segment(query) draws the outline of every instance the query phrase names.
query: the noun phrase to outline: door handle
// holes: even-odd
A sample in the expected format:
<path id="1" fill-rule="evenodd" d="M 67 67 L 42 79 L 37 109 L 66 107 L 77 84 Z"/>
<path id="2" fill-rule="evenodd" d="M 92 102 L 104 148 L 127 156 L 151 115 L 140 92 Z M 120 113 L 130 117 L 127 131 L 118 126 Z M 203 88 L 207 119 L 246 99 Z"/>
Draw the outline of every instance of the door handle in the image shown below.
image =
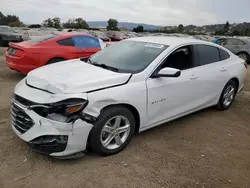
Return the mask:
<path id="1" fill-rule="evenodd" d="M 194 75 L 193 74 L 190 78 L 190 80 L 194 80 L 198 78 L 198 76 Z"/>
<path id="2" fill-rule="evenodd" d="M 221 68 L 221 72 L 223 72 L 227 71 L 227 68 L 223 67 Z"/>

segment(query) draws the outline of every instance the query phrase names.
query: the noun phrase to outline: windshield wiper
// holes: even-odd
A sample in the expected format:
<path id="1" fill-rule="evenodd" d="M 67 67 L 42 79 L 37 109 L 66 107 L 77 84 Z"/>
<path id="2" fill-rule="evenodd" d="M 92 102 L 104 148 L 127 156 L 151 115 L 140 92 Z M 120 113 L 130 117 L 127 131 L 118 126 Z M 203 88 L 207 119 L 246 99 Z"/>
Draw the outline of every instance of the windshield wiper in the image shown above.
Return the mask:
<path id="1" fill-rule="evenodd" d="M 116 68 L 111 66 L 109 66 L 105 64 L 99 64 L 95 62 L 92 62 L 94 63 L 90 63 L 95 66 L 102 67 L 102 68 L 111 70 L 115 72 L 116 72 L 120 71 Z M 90 61 L 90 60 L 89 59 L 89 61 Z"/>

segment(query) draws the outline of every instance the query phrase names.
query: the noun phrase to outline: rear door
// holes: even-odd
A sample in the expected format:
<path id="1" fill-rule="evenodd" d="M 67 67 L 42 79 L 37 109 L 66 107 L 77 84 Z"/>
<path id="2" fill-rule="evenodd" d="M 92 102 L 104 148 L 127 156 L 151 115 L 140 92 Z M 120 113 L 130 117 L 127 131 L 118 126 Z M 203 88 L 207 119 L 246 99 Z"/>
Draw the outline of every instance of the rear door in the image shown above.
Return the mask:
<path id="1" fill-rule="evenodd" d="M 228 80 L 229 74 L 227 59 L 230 57 L 228 53 L 223 50 L 213 46 L 200 44 L 196 44 L 195 47 L 196 61 L 198 65 L 197 70 L 197 75 L 202 86 L 201 87 L 199 91 L 199 96 L 202 96 L 200 101 L 200 105 L 207 106 L 205 105 L 210 105 L 215 102 L 219 95 L 220 95 L 225 84 Z"/>
<path id="2" fill-rule="evenodd" d="M 76 53 L 80 59 L 82 57 L 85 58 L 86 58 L 92 55 L 100 50 L 101 50 L 101 45 L 99 39 L 91 36 L 83 35 L 76 35 L 78 36 L 73 36 L 72 39 L 73 42 L 75 47 Z"/>

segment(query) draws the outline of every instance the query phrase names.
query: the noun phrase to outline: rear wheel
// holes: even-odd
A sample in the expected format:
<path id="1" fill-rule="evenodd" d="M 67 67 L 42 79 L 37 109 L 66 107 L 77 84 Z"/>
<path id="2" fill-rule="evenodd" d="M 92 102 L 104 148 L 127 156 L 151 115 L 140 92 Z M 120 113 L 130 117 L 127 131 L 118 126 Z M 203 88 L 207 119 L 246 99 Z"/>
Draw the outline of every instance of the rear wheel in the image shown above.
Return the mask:
<path id="1" fill-rule="evenodd" d="M 128 145 L 135 130 L 135 119 L 131 111 L 124 107 L 111 107 L 104 110 L 100 115 L 98 119 L 95 123 L 90 136 L 90 145 L 94 152 L 98 154 L 103 156 L 112 155 L 117 153 L 121 151 Z"/>
<path id="2" fill-rule="evenodd" d="M 232 104 L 235 98 L 237 91 L 237 84 L 234 80 L 230 80 L 226 85 L 223 90 L 220 97 L 218 104 L 216 105 L 217 109 L 222 110 L 227 110 Z"/>
<path id="3" fill-rule="evenodd" d="M 238 54 L 238 58 L 239 57 L 243 59 L 248 63 L 250 63 L 250 58 L 248 54 L 244 52 L 242 52 Z"/>
<path id="4" fill-rule="evenodd" d="M 47 64 L 51 64 L 55 63 L 66 60 L 63 58 L 54 58 L 52 59 L 51 60 L 47 62 Z"/>

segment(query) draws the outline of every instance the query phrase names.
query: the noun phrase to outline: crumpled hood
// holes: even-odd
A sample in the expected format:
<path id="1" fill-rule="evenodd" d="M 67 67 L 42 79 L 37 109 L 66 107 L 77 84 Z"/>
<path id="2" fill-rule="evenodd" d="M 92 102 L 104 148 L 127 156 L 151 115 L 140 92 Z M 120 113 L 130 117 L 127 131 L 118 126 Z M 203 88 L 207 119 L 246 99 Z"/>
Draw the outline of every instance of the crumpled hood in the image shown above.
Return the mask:
<path id="1" fill-rule="evenodd" d="M 33 87 L 53 93 L 57 94 L 62 93 L 68 94 L 71 93 L 77 93 L 86 92 L 113 86 L 123 84 L 127 82 L 131 75 L 130 73 L 118 73 L 98 67 L 92 65 L 84 62 L 79 59 L 75 59 L 73 60 L 65 61 L 41 67 L 32 71 L 27 75 L 26 82 L 29 86 Z"/>

